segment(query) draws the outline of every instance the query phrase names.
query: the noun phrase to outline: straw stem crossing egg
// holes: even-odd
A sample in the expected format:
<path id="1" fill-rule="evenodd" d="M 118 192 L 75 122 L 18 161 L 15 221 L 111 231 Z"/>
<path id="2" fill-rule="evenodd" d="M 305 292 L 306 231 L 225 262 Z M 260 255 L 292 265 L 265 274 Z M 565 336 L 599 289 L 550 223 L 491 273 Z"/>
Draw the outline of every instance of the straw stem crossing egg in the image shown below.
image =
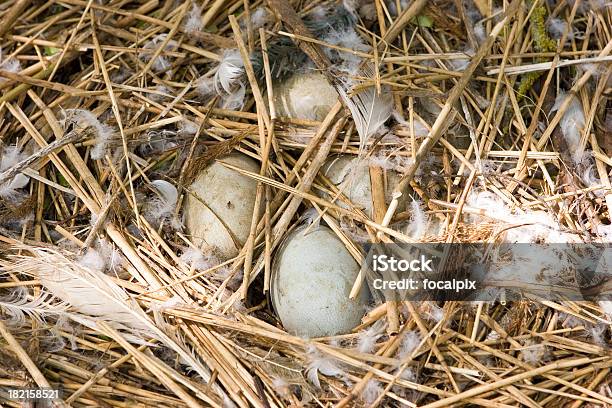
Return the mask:
<path id="1" fill-rule="evenodd" d="M 255 200 L 257 181 L 223 165 L 219 161 L 253 172 L 259 172 L 259 166 L 256 161 L 243 154 L 233 153 L 211 164 L 200 173 L 190 187 L 185 204 L 185 223 L 194 244 L 202 248 L 208 248 L 216 251 L 219 257 L 228 259 L 237 255 L 239 250 L 248 238 Z"/>
<path id="2" fill-rule="evenodd" d="M 273 305 L 285 328 L 289 332 L 308 338 L 334 335 L 348 332 L 359 324 L 365 310 L 367 300 L 369 295 L 367 289 L 363 288 L 358 299 L 354 300 L 349 299 L 350 290 L 358 275 L 360 267 L 341 241 L 330 228 L 322 226 L 317 227 L 301 227 L 291 233 L 276 254 L 271 283 L 271 294 Z"/>

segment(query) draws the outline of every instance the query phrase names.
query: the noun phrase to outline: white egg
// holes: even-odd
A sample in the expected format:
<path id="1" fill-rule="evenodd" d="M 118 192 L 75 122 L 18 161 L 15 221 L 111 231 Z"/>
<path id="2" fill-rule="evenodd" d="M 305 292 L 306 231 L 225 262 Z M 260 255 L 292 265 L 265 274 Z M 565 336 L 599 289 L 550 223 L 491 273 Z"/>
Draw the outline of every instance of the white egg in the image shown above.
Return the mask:
<path id="1" fill-rule="evenodd" d="M 297 73 L 286 80 L 275 84 L 273 89 L 275 106 L 278 116 L 282 117 L 313 120 L 320 121 L 324 119 L 338 99 L 338 94 L 322 74 L 316 71 L 312 71 L 305 73 Z"/>
<path id="2" fill-rule="evenodd" d="M 359 159 L 351 155 L 340 155 L 329 159 L 323 169 L 325 176 L 342 191 L 343 195 L 347 197 L 354 206 L 363 210 L 367 216 L 372 216 L 372 194 L 369 168 L 366 162 L 359 162 Z M 387 203 L 392 195 L 393 189 L 399 180 L 399 176 L 395 171 L 387 170 L 385 194 Z M 349 207 L 338 199 L 336 203 L 344 208 Z"/>
<path id="3" fill-rule="evenodd" d="M 320 226 L 315 228 L 300 227 L 288 236 L 276 255 L 271 282 L 271 295 L 273 306 L 287 332 L 307 338 L 335 335 L 348 332 L 359 324 L 364 314 L 369 295 L 367 289 L 362 290 L 358 300 L 349 300 L 349 293 L 358 275 L 360 267 L 337 236 L 327 227 Z"/>
<path id="4" fill-rule="evenodd" d="M 218 162 L 214 162 L 200 173 L 190 187 L 185 202 L 184 210 L 185 214 L 185 223 L 193 243 L 199 247 L 215 250 L 218 256 L 227 259 L 236 256 L 248 238 L 255 200 L 257 182 L 253 179 L 226 167 Z M 255 173 L 259 171 L 259 164 L 254 160 L 243 154 L 233 153 L 218 160 Z"/>

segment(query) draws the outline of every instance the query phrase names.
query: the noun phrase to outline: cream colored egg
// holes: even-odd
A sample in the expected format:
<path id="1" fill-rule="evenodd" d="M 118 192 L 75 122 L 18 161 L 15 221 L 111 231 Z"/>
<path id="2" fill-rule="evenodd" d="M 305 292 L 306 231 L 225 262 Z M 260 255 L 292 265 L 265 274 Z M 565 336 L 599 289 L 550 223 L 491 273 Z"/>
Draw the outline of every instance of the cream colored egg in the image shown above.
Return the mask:
<path id="1" fill-rule="evenodd" d="M 356 300 L 349 299 L 349 293 L 358 275 L 360 267 L 337 236 L 329 228 L 320 226 L 316 228 L 300 228 L 290 234 L 276 255 L 271 282 L 271 296 L 274 307 L 287 332 L 307 338 L 336 335 L 349 332 L 359 324 L 364 312 L 369 295 L 367 289 L 362 289 L 360 297 Z"/>
<path id="2" fill-rule="evenodd" d="M 276 83 L 273 89 L 275 107 L 278 116 L 282 117 L 322 121 L 329 112 L 331 108 L 338 100 L 338 94 L 322 74 L 316 71 L 310 71 L 305 73 L 299 73 L 292 76 L 285 81 Z"/>
<path id="3" fill-rule="evenodd" d="M 372 194 L 369 167 L 366 163 L 351 155 L 341 155 L 330 158 L 324 166 L 323 169 L 325 176 L 342 191 L 343 195 L 347 197 L 354 206 L 363 210 L 367 216 L 371 216 L 373 207 L 372 200 Z M 393 190 L 399 179 L 398 175 L 395 171 L 387 170 L 386 185 L 385 192 L 387 203 L 391 197 Z M 335 201 L 344 208 L 348 208 L 348 206 L 339 200 Z"/>
<path id="4" fill-rule="evenodd" d="M 256 161 L 242 154 L 233 153 L 214 162 L 202 171 L 191 185 L 184 205 L 185 223 L 193 243 L 199 247 L 215 250 L 220 257 L 228 259 L 237 255 L 242 245 L 246 242 L 249 233 L 256 193 L 256 181 L 222 165 L 219 161 L 222 161 L 251 172 L 259 172 L 259 166 Z"/>

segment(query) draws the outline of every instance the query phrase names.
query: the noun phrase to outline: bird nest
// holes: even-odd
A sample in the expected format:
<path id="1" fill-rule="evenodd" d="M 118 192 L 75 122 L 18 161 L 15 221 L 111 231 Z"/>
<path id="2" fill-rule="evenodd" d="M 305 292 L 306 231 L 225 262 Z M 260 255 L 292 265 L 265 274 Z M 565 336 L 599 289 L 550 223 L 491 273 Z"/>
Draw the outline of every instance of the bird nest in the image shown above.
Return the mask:
<path id="1" fill-rule="evenodd" d="M 590 301 L 526 298 L 522 300 L 390 302 L 369 304 L 361 322 L 346 333 L 305 339 L 285 329 L 269 297 L 274 261 L 284 239 L 297 228 L 330 228 L 357 263 L 363 261 L 367 242 L 425 243 L 609 243 L 612 239 L 612 132 L 611 93 L 612 9 L 605 1 L 361 1 L 157 1 L 4 0 L 0 6 L 0 405 L 10 407 L 23 406 L 14 389 L 57 389 L 56 406 L 145 407 L 415 406 L 426 407 L 469 406 L 590 407 L 612 405 L 610 337 L 612 310 L 609 283 Z M 217 203 L 231 212 L 249 206 L 245 237 L 233 236 L 230 255 L 195 238 L 185 216 L 185 204 L 194 199 L 194 181 L 213 164 L 254 184 L 247 202 Z M 249 171 L 223 160 L 231 154 L 250 158 L 259 170 Z M 351 160 L 336 180 L 326 169 L 340 156 Z M 351 295 L 366 286 L 356 278 Z M 297 92 L 282 86 L 310 86 Z"/>

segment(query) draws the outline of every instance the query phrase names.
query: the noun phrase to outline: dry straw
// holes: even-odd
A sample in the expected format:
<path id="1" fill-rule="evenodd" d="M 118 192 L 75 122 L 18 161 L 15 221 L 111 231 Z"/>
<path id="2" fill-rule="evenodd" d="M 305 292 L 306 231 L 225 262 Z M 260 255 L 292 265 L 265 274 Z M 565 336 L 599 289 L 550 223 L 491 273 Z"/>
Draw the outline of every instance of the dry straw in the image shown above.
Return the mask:
<path id="1" fill-rule="evenodd" d="M 286 0 L 124 1 L 59 1 L 5 0 L 0 7 L 0 388 L 57 387 L 63 391 L 57 406 L 144 407 L 418 406 L 553 407 L 612 406 L 610 341 L 612 312 L 609 281 L 599 284 L 600 302 L 534 300 L 463 303 L 390 303 L 373 305 L 353 333 L 305 340 L 284 331 L 269 302 L 272 261 L 280 243 L 297 224 L 325 222 L 358 261 L 363 260 L 362 242 L 567 242 L 612 241 L 612 131 L 611 94 L 612 8 L 606 1 L 488 0 L 299 2 Z M 248 238 L 234 258 L 223 261 L 196 247 L 181 224 L 182 206 L 199 171 L 234 150 L 258 160 L 258 173 L 223 164 L 258 183 Z M 340 93 L 322 121 L 283 117 L 272 101 L 276 87 L 291 74 L 316 70 Z M 325 163 L 337 154 L 351 155 L 369 170 L 373 214 L 350 202 L 347 191 L 325 176 Z M 0 406 L 22 406 L 0 391 Z M 365 289 L 357 278 L 351 296 Z M 389 187 L 394 171 L 402 181 Z"/>

